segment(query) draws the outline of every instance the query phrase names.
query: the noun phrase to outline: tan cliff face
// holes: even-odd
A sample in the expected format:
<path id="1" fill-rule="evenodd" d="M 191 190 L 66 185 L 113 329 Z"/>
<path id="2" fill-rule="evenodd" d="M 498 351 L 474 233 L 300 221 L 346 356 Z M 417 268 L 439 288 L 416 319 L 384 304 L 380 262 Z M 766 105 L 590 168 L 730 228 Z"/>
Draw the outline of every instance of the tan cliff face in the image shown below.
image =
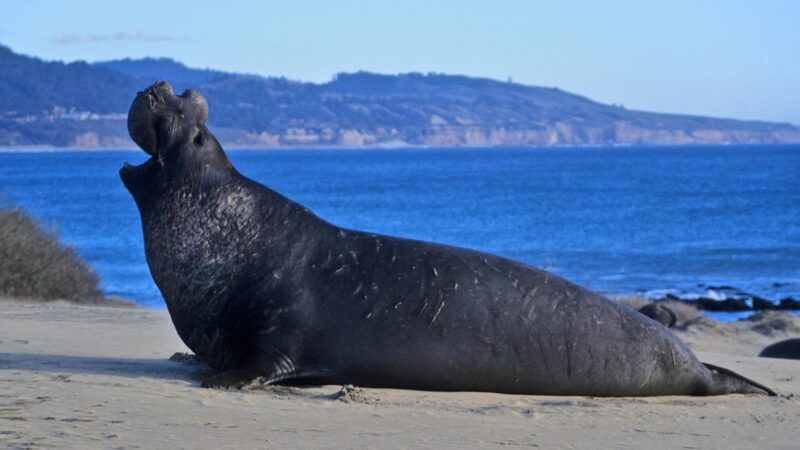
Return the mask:
<path id="1" fill-rule="evenodd" d="M 319 128 L 296 126 L 283 130 L 253 131 L 209 125 L 225 147 L 264 148 L 334 147 L 349 148 L 386 147 L 463 147 L 538 146 L 718 144 L 772 144 L 800 142 L 800 127 L 779 127 L 762 129 L 699 127 L 682 129 L 646 127 L 626 121 L 619 121 L 604 125 L 587 126 L 577 121 L 564 121 L 547 124 L 487 125 L 450 121 L 446 124 L 428 125 L 420 128 L 383 126 L 368 128 L 341 128 L 329 127 Z M 124 133 L 123 122 L 117 120 L 97 127 L 82 127 L 67 134 L 62 143 L 30 143 L 18 133 L 5 134 L 6 140 L 0 145 L 8 147 L 45 146 L 66 147 L 82 149 L 129 148 L 135 146 Z"/>
<path id="2" fill-rule="evenodd" d="M 531 86 L 505 81 L 437 73 L 410 73 L 391 75 L 363 72 L 338 74 L 327 83 L 310 83 L 285 79 L 188 68 L 173 60 L 125 60 L 79 65 L 44 61 L 18 54 L 0 45 L 0 67 L 20 67 L 21 71 L 0 71 L 0 85 L 10 86 L 9 95 L 0 96 L 0 147 L 133 148 L 125 124 L 130 96 L 143 86 L 165 77 L 179 90 L 198 88 L 213 106 L 208 125 L 225 146 L 260 148 L 326 147 L 483 146 L 615 145 L 726 144 L 800 143 L 800 127 L 785 123 L 726 119 L 630 110 L 619 105 L 603 103 L 553 87 Z M 56 90 L 41 80 L 60 80 Z"/>
<path id="3" fill-rule="evenodd" d="M 403 147 L 407 146 L 452 147 L 539 146 L 623 145 L 742 144 L 800 142 L 800 130 L 755 130 L 700 128 L 694 130 L 645 128 L 626 122 L 617 122 L 607 126 L 584 127 L 570 122 L 559 122 L 535 127 L 482 126 L 451 124 L 431 125 L 420 130 L 406 131 L 385 127 L 373 129 L 322 129 L 293 128 L 279 133 L 250 133 L 232 129 L 223 129 L 218 132 L 224 144 L 235 147 L 262 147 L 266 148 L 319 146 L 342 147 Z"/>

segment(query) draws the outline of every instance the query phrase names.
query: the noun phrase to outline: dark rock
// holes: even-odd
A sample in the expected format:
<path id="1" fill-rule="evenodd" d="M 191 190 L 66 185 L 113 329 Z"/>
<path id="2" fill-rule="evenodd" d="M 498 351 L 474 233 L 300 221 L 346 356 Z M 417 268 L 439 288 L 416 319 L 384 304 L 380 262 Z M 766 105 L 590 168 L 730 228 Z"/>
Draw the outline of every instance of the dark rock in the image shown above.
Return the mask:
<path id="1" fill-rule="evenodd" d="M 686 302 L 693 304 L 699 309 L 710 311 L 734 312 L 739 311 L 751 311 L 752 309 L 743 299 L 734 299 L 716 300 L 702 297 L 696 300 L 691 300 Z"/>
<path id="2" fill-rule="evenodd" d="M 788 359 L 800 359 L 800 338 L 792 338 L 772 344 L 763 349 L 759 356 L 764 357 Z"/>
<path id="3" fill-rule="evenodd" d="M 198 365 L 204 365 L 203 361 L 197 356 L 193 354 L 180 352 L 175 352 L 169 359 L 169 361 L 189 364 Z"/>
<path id="4" fill-rule="evenodd" d="M 785 298 L 780 300 L 778 307 L 778 309 L 783 310 L 800 310 L 800 300 L 797 300 L 790 297 Z"/>
<path id="5" fill-rule="evenodd" d="M 725 285 L 715 286 L 711 285 L 706 287 L 708 288 L 707 289 L 718 291 L 725 290 L 734 290 L 737 289 L 731 286 Z"/>
<path id="6" fill-rule="evenodd" d="M 774 310 L 778 308 L 772 301 L 756 296 L 752 296 L 752 305 L 754 310 Z"/>

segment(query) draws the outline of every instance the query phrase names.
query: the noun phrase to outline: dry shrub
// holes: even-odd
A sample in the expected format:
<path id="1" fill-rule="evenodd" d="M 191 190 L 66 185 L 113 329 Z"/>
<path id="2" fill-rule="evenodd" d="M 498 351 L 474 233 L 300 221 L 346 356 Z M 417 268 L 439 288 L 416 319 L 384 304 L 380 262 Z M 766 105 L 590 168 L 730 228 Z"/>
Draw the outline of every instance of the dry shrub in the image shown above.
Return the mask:
<path id="1" fill-rule="evenodd" d="M 84 303 L 93 303 L 103 300 L 103 295 L 98 285 L 98 276 L 85 260 L 78 255 L 72 247 L 62 244 L 55 233 L 44 228 L 26 212 L 17 208 L 0 208 L 0 296 L 49 300 L 60 299 Z"/>

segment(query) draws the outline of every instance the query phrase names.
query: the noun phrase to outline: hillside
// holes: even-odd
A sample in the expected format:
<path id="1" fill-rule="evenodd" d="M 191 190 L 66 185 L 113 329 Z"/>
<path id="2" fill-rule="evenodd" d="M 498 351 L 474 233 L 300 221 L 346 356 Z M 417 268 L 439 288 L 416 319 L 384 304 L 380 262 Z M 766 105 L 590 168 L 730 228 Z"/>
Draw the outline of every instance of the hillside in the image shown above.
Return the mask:
<path id="1" fill-rule="evenodd" d="M 194 86 L 204 91 L 211 105 L 209 124 L 226 145 L 265 147 L 288 146 L 458 146 L 730 143 L 771 143 L 800 141 L 800 128 L 789 124 L 724 119 L 634 111 L 600 103 L 561 90 L 456 75 L 411 73 L 398 75 L 382 75 L 363 72 L 337 75 L 330 83 L 318 84 L 192 68 L 169 59 L 118 60 L 91 64 L 48 62 L 15 53 L 0 45 L 0 146 L 33 146 L 118 147 L 133 146 L 126 133 L 125 115 L 134 93 L 158 79 L 167 79 L 179 90 Z"/>

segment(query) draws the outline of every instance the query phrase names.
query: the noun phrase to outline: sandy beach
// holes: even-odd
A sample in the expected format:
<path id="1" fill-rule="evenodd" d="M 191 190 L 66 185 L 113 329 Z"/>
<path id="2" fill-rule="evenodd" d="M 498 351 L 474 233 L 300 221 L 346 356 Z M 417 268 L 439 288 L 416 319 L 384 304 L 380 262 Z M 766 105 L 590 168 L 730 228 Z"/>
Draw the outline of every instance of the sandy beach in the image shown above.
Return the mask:
<path id="1" fill-rule="evenodd" d="M 312 388 L 260 387 L 234 392 L 203 389 L 198 384 L 206 369 L 190 361 L 170 361 L 171 354 L 188 351 L 176 334 L 166 311 L 140 308 L 118 308 L 4 300 L 0 302 L 0 447 L 15 448 L 511 448 L 797 448 L 800 417 L 800 361 L 758 358 L 757 353 L 768 343 L 800 335 L 800 317 L 782 313 L 760 314 L 756 319 L 728 324 L 702 320 L 676 332 L 707 362 L 724 366 L 774 388 L 779 397 L 752 396 L 616 398 L 523 396 L 482 393 L 447 393 L 378 389 L 342 390 L 341 385 Z"/>

